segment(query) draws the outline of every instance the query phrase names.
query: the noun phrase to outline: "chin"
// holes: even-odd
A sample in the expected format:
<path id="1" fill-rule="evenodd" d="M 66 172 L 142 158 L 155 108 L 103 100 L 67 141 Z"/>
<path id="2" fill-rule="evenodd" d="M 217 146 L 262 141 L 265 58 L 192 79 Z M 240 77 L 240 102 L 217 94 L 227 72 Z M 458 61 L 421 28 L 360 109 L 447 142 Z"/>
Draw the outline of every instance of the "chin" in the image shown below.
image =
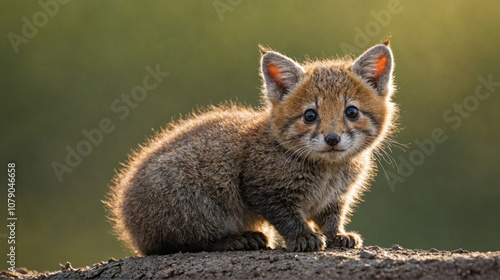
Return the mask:
<path id="1" fill-rule="evenodd" d="M 315 160 L 320 161 L 333 163 L 342 161 L 346 159 L 350 151 L 346 150 L 334 150 L 330 149 L 332 150 L 320 151 L 316 151 L 313 153 L 314 157 Z"/>

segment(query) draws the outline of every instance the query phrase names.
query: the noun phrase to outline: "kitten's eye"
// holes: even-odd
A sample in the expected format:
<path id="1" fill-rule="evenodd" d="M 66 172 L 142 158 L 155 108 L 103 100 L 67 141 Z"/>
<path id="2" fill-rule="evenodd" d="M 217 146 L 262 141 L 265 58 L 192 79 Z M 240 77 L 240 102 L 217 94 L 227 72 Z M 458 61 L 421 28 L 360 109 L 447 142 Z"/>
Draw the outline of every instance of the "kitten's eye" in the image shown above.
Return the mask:
<path id="1" fill-rule="evenodd" d="M 306 123 L 310 123 L 314 122 L 317 118 L 317 113 L 316 111 L 312 109 L 309 109 L 305 111 L 304 116 L 304 122 Z"/>
<path id="2" fill-rule="evenodd" d="M 350 106 L 345 109 L 345 114 L 349 120 L 354 120 L 358 119 L 359 115 L 359 109 L 354 106 Z"/>

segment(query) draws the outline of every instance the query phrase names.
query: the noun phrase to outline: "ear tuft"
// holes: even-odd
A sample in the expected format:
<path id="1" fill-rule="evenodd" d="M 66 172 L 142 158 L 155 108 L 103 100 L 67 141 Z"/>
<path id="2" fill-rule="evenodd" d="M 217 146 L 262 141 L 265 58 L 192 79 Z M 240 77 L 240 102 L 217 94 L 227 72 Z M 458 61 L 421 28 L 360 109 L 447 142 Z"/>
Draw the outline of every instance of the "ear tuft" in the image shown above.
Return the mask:
<path id="1" fill-rule="evenodd" d="M 287 57 L 276 52 L 268 51 L 261 57 L 261 74 L 264 80 L 264 88 L 267 99 L 274 103 L 282 101 L 292 93 L 296 88 L 305 74 L 305 70 L 298 63 Z"/>
<path id="2" fill-rule="evenodd" d="M 259 46 L 258 44 L 259 50 L 261 54 L 262 55 L 266 54 L 269 50 L 263 46 L 259 44 Z"/>
<path id="3" fill-rule="evenodd" d="M 371 48 L 364 53 L 353 63 L 352 70 L 355 74 L 359 75 L 364 80 L 381 95 L 385 95 L 390 92 L 392 85 L 393 57 L 390 48 L 384 44 L 380 44 Z"/>
<path id="4" fill-rule="evenodd" d="M 390 40 L 392 36 L 392 35 L 389 34 L 385 40 L 384 40 L 382 44 L 388 47 L 390 47 Z"/>

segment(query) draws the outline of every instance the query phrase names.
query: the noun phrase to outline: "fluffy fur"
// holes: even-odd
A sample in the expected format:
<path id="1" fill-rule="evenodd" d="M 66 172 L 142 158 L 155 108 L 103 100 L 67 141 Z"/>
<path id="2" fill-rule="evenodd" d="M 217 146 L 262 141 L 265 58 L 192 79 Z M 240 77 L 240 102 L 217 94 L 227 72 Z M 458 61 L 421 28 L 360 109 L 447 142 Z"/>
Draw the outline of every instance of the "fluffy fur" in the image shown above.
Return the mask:
<path id="1" fill-rule="evenodd" d="M 357 234 L 343 230 L 353 206 L 367 185 L 374 169 L 373 156 L 391 130 L 396 109 L 391 100 L 393 89 L 393 60 L 391 51 L 387 45 L 377 45 L 367 51 L 356 60 L 344 59 L 307 62 L 301 65 L 281 54 L 261 48 L 261 72 L 265 105 L 256 110 L 231 104 L 210 108 L 204 112 L 169 126 L 131 156 L 128 164 L 118 175 L 107 202 L 117 234 L 128 246 L 140 255 L 162 254 L 183 251 L 247 250 L 265 248 L 272 245 L 274 228 L 281 235 L 290 251 L 321 251 L 325 246 L 360 247 L 363 239 Z M 359 111 L 356 119 L 347 117 L 347 108 L 353 106 Z M 338 137 L 338 143 L 328 144 L 325 139 L 329 134 Z M 310 109 L 316 113 L 314 121 L 307 121 L 305 114 Z"/>

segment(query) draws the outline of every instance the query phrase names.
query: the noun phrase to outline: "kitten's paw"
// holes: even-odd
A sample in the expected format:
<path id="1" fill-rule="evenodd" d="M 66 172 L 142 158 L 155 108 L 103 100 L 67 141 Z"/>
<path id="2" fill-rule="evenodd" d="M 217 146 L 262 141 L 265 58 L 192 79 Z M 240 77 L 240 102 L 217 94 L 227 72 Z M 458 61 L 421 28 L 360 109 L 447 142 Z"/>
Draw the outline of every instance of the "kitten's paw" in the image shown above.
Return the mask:
<path id="1" fill-rule="evenodd" d="M 331 239 L 328 240 L 328 247 L 332 248 L 333 247 L 355 248 L 359 248 L 363 245 L 363 241 L 360 235 L 356 233 L 352 232 L 348 232 L 346 233 L 339 233 Z"/>
<path id="2" fill-rule="evenodd" d="M 256 250 L 263 249 L 267 248 L 267 237 L 261 232 L 248 231 L 241 234 L 242 235 L 229 236 L 223 239 L 218 242 L 213 244 L 213 251 L 224 251 L 247 250 Z"/>
<path id="3" fill-rule="evenodd" d="M 294 239 L 289 240 L 286 242 L 287 250 L 295 252 L 307 252 L 324 250 L 326 243 L 326 239 L 324 235 L 317 233 L 312 233 L 306 235 L 300 236 Z"/>
<path id="4" fill-rule="evenodd" d="M 243 238 L 245 243 L 246 240 L 245 250 L 253 250 L 266 249 L 268 240 L 266 236 L 263 233 L 259 232 L 244 232 L 241 236 L 242 240 Z"/>
<path id="5" fill-rule="evenodd" d="M 252 250 L 267 249 L 267 237 L 263 233 L 259 232 L 245 232 L 239 235 L 229 236 L 215 242 L 209 243 L 205 245 L 202 249 L 206 251 L 224 251 L 247 250 Z"/>

